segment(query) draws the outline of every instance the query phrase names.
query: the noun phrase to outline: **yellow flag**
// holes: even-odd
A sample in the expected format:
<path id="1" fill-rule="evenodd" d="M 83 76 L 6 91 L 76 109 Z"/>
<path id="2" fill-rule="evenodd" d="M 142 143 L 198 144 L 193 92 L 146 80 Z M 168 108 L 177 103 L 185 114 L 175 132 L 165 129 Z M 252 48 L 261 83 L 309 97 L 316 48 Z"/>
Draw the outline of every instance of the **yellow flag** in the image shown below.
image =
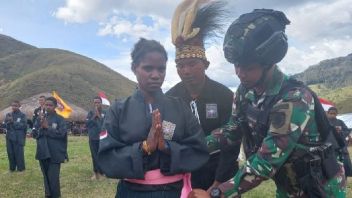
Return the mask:
<path id="1" fill-rule="evenodd" d="M 56 92 L 57 91 L 53 91 L 52 96 L 53 94 L 53 96 L 57 101 L 57 108 L 55 109 L 57 114 L 58 114 L 65 118 L 69 118 L 69 116 L 70 116 L 72 112 L 72 108 L 61 98 L 60 97 Z"/>

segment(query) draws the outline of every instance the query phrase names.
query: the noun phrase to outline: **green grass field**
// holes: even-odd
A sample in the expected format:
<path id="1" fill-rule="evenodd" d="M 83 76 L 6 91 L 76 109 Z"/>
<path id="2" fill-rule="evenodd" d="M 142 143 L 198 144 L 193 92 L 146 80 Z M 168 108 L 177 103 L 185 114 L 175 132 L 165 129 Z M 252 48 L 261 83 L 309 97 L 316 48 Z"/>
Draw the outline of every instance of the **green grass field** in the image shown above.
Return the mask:
<path id="1" fill-rule="evenodd" d="M 91 161 L 87 137 L 74 137 L 70 136 L 69 139 L 68 148 L 70 161 L 61 165 L 61 175 L 60 179 L 61 183 L 61 193 L 63 198 L 67 197 L 78 198 L 100 197 L 105 198 L 114 197 L 116 190 L 116 180 L 103 178 L 105 179 L 97 181 L 91 181 L 90 178 L 92 174 Z M 5 143 L 5 139 L 4 135 L 0 135 L 0 198 L 16 198 L 20 197 L 33 198 L 44 197 L 43 180 L 38 161 L 34 159 L 36 144 L 34 139 L 28 138 L 26 144 L 25 149 L 26 171 L 22 173 L 17 172 L 13 173 L 8 173 L 8 162 Z M 241 197 L 252 198 L 275 197 L 275 188 L 273 182 L 268 181 L 263 183 L 258 187 Z M 348 195 L 352 195 L 352 182 L 350 177 L 348 184 Z"/>

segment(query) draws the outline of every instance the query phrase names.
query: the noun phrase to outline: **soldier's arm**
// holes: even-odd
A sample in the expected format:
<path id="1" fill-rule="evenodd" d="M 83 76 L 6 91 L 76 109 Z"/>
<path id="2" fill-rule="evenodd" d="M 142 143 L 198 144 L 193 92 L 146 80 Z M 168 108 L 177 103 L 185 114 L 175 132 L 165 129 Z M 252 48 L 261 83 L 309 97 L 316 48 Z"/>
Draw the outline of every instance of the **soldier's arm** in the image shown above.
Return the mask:
<path id="1" fill-rule="evenodd" d="M 262 181 L 274 176 L 277 171 L 287 160 L 294 148 L 302 133 L 308 130 L 313 129 L 312 118 L 314 122 L 314 101 L 310 93 L 305 90 L 296 90 L 290 92 L 286 95 L 278 103 L 274 105 L 269 117 L 270 123 L 270 128 L 267 135 L 264 139 L 261 147 L 258 152 L 251 156 L 236 174 L 232 182 L 228 182 L 222 185 L 221 188 L 227 197 L 231 197 L 247 191 L 259 185 Z"/>
<path id="2" fill-rule="evenodd" d="M 231 113 L 230 115 L 227 122 L 220 127 L 212 131 L 206 138 L 206 140 L 209 152 L 211 153 L 222 148 L 222 147 L 226 147 L 240 145 L 241 143 L 242 138 L 242 134 L 239 125 L 240 124 L 239 120 L 237 116 L 238 111 L 236 108 L 236 104 L 237 102 L 235 97 L 234 99 Z"/>

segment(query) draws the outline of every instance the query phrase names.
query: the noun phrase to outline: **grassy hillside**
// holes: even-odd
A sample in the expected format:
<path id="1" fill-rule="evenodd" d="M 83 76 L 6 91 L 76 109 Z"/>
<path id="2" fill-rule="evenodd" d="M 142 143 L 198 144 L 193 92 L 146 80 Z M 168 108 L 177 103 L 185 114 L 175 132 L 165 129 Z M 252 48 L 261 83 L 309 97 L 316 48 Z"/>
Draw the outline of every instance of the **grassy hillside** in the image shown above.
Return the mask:
<path id="1" fill-rule="evenodd" d="M 0 34 L 0 58 L 4 57 L 8 55 L 18 53 L 18 52 L 27 50 L 31 49 L 35 49 L 35 47 L 24 43 L 16 40 L 8 36 Z"/>
<path id="2" fill-rule="evenodd" d="M 311 66 L 303 72 L 298 74 L 294 75 L 295 77 L 309 85 L 319 84 L 323 84 L 327 87 L 332 88 L 339 88 L 352 85 L 352 53 L 344 57 L 341 57 L 325 60 L 315 65 Z"/>
<path id="3" fill-rule="evenodd" d="M 317 84 L 315 85 L 310 85 L 311 88 L 316 92 L 319 97 L 325 98 L 331 101 L 335 104 L 339 111 L 339 113 L 348 113 L 352 112 L 352 85 L 350 86 L 343 87 L 339 88 L 327 88 L 325 85 L 321 84 Z"/>
<path id="4" fill-rule="evenodd" d="M 105 198 L 114 197 L 116 190 L 116 185 L 117 181 L 112 179 L 103 179 L 99 181 L 90 181 L 91 171 L 91 161 L 89 149 L 88 140 L 86 136 L 76 137 L 69 136 L 68 148 L 70 161 L 61 165 L 61 177 L 60 177 L 62 197 L 69 198 L 93 198 L 100 197 Z M 8 163 L 6 151 L 5 149 L 0 149 L 0 198 L 14 198 L 21 197 L 32 198 L 43 197 L 44 193 L 43 186 L 43 180 L 38 161 L 34 159 L 36 142 L 32 139 L 27 139 L 25 149 L 26 171 L 23 173 L 8 173 Z M 258 187 L 242 196 L 244 198 L 270 198 L 275 197 L 275 187 L 272 181 L 265 181 Z M 352 181 L 350 177 L 349 179 L 347 191 L 348 198 L 352 193 Z M 1 133 L 0 138 L 0 148 L 5 148 L 5 137 Z"/>
<path id="5" fill-rule="evenodd" d="M 311 66 L 303 72 L 294 75 L 294 77 L 302 81 L 306 84 L 310 86 L 313 90 L 317 92 L 318 96 L 328 99 L 333 102 L 338 108 L 340 113 L 348 113 L 352 112 L 352 53 L 344 57 L 339 57 L 322 61 L 320 63 Z"/>
<path id="6" fill-rule="evenodd" d="M 91 98 L 96 95 L 99 91 L 104 91 L 111 100 L 128 96 L 132 93 L 137 85 L 123 76 L 102 64 L 91 59 L 68 51 L 56 49 L 40 49 L 32 47 L 23 47 L 23 50 L 18 50 L 12 53 L 0 57 L 0 109 L 6 108 L 13 99 L 21 100 L 40 93 L 56 90 L 66 100 L 86 109 L 91 106 Z M 13 45 L 18 45 L 18 42 L 11 40 L 6 43 L 13 43 Z M 4 47 L 4 43 L 0 43 L 0 49 Z"/>

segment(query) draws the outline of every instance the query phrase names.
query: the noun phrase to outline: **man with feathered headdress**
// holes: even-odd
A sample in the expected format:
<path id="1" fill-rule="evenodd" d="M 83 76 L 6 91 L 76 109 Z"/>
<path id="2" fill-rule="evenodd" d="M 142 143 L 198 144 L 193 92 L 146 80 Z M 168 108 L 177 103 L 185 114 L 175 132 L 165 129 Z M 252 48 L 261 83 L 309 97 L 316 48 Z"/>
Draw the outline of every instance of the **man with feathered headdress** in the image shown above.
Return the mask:
<path id="1" fill-rule="evenodd" d="M 204 72 L 210 64 L 206 57 L 204 43 L 209 37 L 217 36 L 217 32 L 221 31 L 222 21 L 224 17 L 224 3 L 220 1 L 194 0 L 185 0 L 177 7 L 172 20 L 172 41 L 176 48 L 176 55 L 175 60 L 178 73 L 182 81 L 169 90 L 166 94 L 169 95 L 182 98 L 190 107 L 192 111 L 200 123 L 206 136 L 227 122 L 231 114 L 231 110 L 233 98 L 233 92 L 223 85 L 210 79 Z M 211 156 L 207 164 L 198 170 L 192 173 L 192 187 L 207 190 L 212 186 L 216 186 L 217 184 L 227 180 L 238 168 L 236 160 L 239 150 L 239 146 L 233 147 L 222 148 L 208 148 Z"/>

